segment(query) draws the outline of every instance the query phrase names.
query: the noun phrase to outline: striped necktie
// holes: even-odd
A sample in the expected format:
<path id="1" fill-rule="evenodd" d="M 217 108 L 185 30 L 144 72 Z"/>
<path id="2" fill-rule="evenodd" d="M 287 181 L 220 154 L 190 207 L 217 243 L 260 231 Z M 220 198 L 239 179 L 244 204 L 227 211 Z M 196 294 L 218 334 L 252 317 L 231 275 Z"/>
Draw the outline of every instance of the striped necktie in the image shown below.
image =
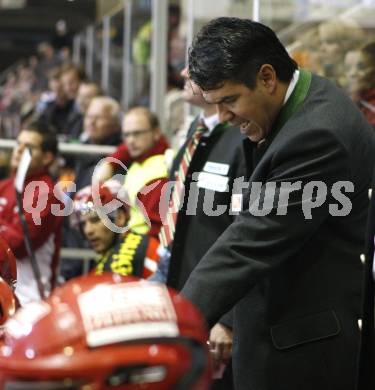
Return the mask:
<path id="1" fill-rule="evenodd" d="M 184 200 L 185 179 L 189 168 L 190 163 L 202 136 L 208 130 L 203 120 L 201 118 L 193 135 L 187 144 L 175 178 L 175 183 L 169 203 L 168 211 L 159 235 L 160 242 L 165 248 L 169 247 L 173 240 L 177 220 L 178 212 Z"/>

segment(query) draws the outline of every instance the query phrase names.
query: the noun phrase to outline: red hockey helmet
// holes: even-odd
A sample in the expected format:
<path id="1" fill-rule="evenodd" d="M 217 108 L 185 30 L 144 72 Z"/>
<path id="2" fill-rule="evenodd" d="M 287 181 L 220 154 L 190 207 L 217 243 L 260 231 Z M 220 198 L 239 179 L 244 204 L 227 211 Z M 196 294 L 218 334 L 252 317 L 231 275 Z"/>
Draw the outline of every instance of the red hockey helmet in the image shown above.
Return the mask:
<path id="1" fill-rule="evenodd" d="M 128 213 L 129 205 L 128 207 L 129 201 L 127 193 L 124 187 L 116 180 L 111 179 L 96 185 L 91 186 L 91 185 L 85 187 L 78 191 L 74 198 L 73 209 L 74 213 L 78 214 L 96 211 L 97 208 L 107 207 L 110 203 L 114 203 Z"/>
<path id="2" fill-rule="evenodd" d="M 202 390 L 210 387 L 210 360 L 206 342 L 207 335 L 201 315 L 190 302 L 160 284 L 114 274 L 104 274 L 78 278 L 55 290 L 46 301 L 31 304 L 20 310 L 6 323 L 3 344 L 0 348 L 0 388 L 8 390 L 110 390 L 134 390 L 143 389 L 150 390 L 187 389 Z"/>

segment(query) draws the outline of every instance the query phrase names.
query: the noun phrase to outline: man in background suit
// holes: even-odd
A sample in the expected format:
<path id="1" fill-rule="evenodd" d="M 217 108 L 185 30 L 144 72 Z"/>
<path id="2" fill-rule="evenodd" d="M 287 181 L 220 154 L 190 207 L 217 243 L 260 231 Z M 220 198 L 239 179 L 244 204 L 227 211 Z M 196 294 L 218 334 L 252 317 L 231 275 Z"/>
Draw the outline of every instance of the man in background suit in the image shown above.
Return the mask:
<path id="1" fill-rule="evenodd" d="M 173 240 L 169 243 L 164 243 L 163 267 L 159 271 L 155 279 L 166 282 L 168 286 L 180 290 L 199 261 L 213 244 L 220 235 L 233 221 L 235 212 L 231 212 L 232 195 L 235 179 L 245 175 L 244 158 L 242 148 L 242 141 L 244 137 L 239 132 L 238 128 L 219 123 L 216 107 L 205 102 L 201 93 L 195 93 L 196 89 L 188 79 L 187 67 L 181 73 L 185 80 L 183 95 L 184 100 L 194 106 L 200 108 L 201 112 L 192 123 L 188 131 L 186 139 L 173 162 L 170 175 L 170 181 L 178 180 L 177 176 L 186 160 L 186 151 L 201 126 L 205 126 L 205 130 L 189 162 L 185 176 L 183 201 L 178 212 Z M 232 343 L 232 314 L 227 312 L 212 329 L 210 335 L 210 349 L 217 367 L 230 359 Z M 223 379 L 215 382 L 214 389 L 223 389 L 228 390 L 232 389 L 231 369 L 229 364 Z M 225 207 L 225 212 L 216 213 L 221 207 Z M 177 195 L 172 193 L 172 198 Z"/>
<path id="2" fill-rule="evenodd" d="M 259 23 L 239 18 L 218 18 L 205 25 L 195 39 L 189 54 L 189 77 L 200 87 L 207 102 L 217 105 L 221 121 L 240 126 L 241 132 L 247 135 L 245 146 L 248 150 L 247 163 L 250 190 L 244 197 L 244 209 L 211 248 L 193 271 L 182 292 L 199 307 L 209 325 L 213 326 L 224 313 L 234 307 L 233 373 L 236 390 L 317 390 L 351 390 L 355 388 L 359 339 L 358 319 L 360 315 L 362 266 L 359 256 L 363 250 L 368 201 L 367 191 L 374 161 L 375 146 L 373 133 L 362 114 L 343 93 L 328 81 L 298 68 L 272 30 Z"/>

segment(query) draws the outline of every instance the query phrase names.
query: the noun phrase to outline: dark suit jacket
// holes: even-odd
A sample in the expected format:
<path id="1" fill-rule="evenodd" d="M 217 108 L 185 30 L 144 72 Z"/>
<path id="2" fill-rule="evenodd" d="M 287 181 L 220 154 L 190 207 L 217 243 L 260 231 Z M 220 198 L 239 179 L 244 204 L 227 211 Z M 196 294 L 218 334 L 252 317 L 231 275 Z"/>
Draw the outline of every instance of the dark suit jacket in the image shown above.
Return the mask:
<path id="1" fill-rule="evenodd" d="M 233 222 L 235 214 L 230 212 L 232 191 L 235 179 L 246 174 L 242 143 L 244 138 L 237 127 L 226 126 L 219 124 L 212 131 L 208 137 L 202 137 L 193 156 L 189 166 L 185 181 L 185 194 L 184 203 L 178 215 L 171 253 L 170 265 L 168 273 L 167 285 L 180 291 L 194 268 L 227 227 Z M 226 191 L 203 188 L 196 176 L 201 172 L 212 173 L 212 169 L 207 168 L 207 164 L 216 164 L 224 170 L 220 174 L 216 174 L 212 177 L 227 179 L 228 183 Z M 197 127 L 198 117 L 192 124 L 188 132 L 187 139 L 179 151 L 173 163 L 171 170 L 171 180 L 175 180 L 175 174 L 179 168 L 187 146 Z M 220 322 L 230 328 L 232 327 L 232 313 L 230 312 L 221 318 Z M 219 209 L 226 206 L 226 211 L 215 216 L 211 215 L 209 211 Z M 188 197 L 193 206 L 188 208 Z M 212 205 L 208 200 L 211 196 Z"/>
<path id="2" fill-rule="evenodd" d="M 375 227 L 375 174 L 374 174 L 371 187 L 372 191 L 369 195 L 370 199 L 370 204 L 366 236 L 366 247 L 363 258 L 365 271 L 364 286 L 364 295 L 362 317 L 361 343 L 360 354 L 360 361 L 358 377 L 358 390 L 373 390 L 375 387 L 375 339 L 374 312 L 374 278 L 373 274 Z"/>
<path id="3" fill-rule="evenodd" d="M 359 257 L 364 245 L 364 234 L 368 205 L 368 187 L 375 155 L 375 145 L 372 130 L 360 112 L 342 92 L 325 79 L 313 76 L 307 95 L 300 107 L 277 133 L 271 131 L 262 147 L 255 150 L 255 157 L 247 164 L 251 173 L 251 182 L 301 182 L 302 189 L 309 181 L 321 181 L 328 187 L 328 196 L 322 206 L 312 209 L 312 219 L 305 218 L 306 205 L 310 203 L 301 188 L 291 193 L 286 215 L 277 215 L 275 205 L 267 216 L 254 216 L 247 210 L 241 213 L 211 248 L 193 272 L 182 292 L 199 307 L 210 325 L 214 324 L 220 316 L 236 304 L 234 315 L 233 369 L 236 390 L 355 390 L 359 334 L 357 320 L 360 316 L 362 265 Z M 353 192 L 342 191 L 350 198 L 352 208 L 347 216 L 331 216 L 329 204 L 341 205 L 331 194 L 332 185 L 338 181 L 351 181 L 355 187 Z M 247 141 L 246 147 L 251 149 L 255 146 Z"/>
<path id="4" fill-rule="evenodd" d="M 189 165 L 185 181 L 185 194 L 184 203 L 178 215 L 173 243 L 171 250 L 171 258 L 167 284 L 175 289 L 180 290 L 199 261 L 220 235 L 234 221 L 234 214 L 230 212 L 232 189 L 235 178 L 246 175 L 242 143 L 244 138 L 237 127 L 226 126 L 219 124 L 208 137 L 202 137 Z M 197 175 L 202 172 L 211 174 L 213 179 L 223 179 L 229 181 L 226 190 L 204 188 L 205 182 L 197 179 Z M 196 130 L 197 120 L 195 120 L 190 127 L 186 141 L 174 160 L 171 171 L 171 180 L 175 180 L 175 174 L 178 170 L 187 145 Z M 226 211 L 216 216 L 210 215 L 209 209 L 214 210 L 221 206 L 226 206 Z M 218 166 L 222 173 L 213 173 L 214 169 L 210 169 L 207 164 L 216 164 L 214 168 Z M 188 196 L 192 206 L 187 213 Z M 212 196 L 212 206 L 208 200 Z"/>

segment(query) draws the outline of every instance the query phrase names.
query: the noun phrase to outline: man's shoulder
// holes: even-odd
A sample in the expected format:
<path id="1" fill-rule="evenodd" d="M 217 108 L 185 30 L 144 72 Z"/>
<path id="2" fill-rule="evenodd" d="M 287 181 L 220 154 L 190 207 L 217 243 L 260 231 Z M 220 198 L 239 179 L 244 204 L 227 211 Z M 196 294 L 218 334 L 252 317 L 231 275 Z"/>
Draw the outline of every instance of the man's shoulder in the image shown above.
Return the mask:
<path id="1" fill-rule="evenodd" d="M 319 76 L 313 75 L 310 87 L 306 97 L 300 106 L 284 126 L 284 130 L 299 136 L 305 133 L 311 135 L 311 132 L 317 130 L 328 132 L 339 138 L 352 137 L 357 136 L 363 132 L 363 138 L 371 137 L 370 131 L 370 127 L 360 111 L 345 93 L 342 89 L 338 87 L 328 80 Z"/>
<path id="2" fill-rule="evenodd" d="M 321 76 L 313 75 L 308 93 L 301 107 L 306 110 L 303 111 L 304 115 L 315 115 L 317 121 L 321 118 L 329 118 L 333 120 L 354 114 L 356 118 L 360 113 L 356 106 L 343 89 L 337 86 L 329 80 Z M 320 112 L 320 117 L 317 117 L 317 112 Z"/>

